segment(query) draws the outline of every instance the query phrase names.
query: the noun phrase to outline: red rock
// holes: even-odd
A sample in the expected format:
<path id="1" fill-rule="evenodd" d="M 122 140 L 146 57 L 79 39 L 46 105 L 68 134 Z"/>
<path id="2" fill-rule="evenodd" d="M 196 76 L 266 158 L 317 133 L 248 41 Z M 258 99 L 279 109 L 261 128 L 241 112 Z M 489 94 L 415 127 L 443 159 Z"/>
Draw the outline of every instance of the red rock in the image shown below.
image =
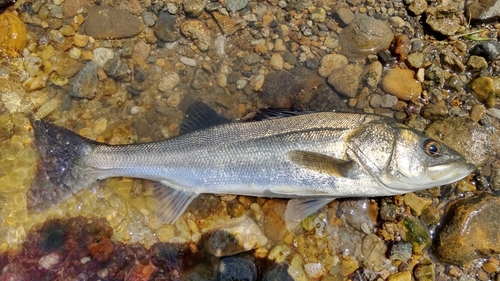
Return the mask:
<path id="1" fill-rule="evenodd" d="M 114 246 L 110 239 L 106 237 L 103 237 L 99 242 L 95 243 L 95 242 L 91 243 L 88 245 L 88 249 L 90 253 L 91 256 L 98 261 L 103 262 L 108 261 L 110 255 L 113 251 L 114 250 Z"/>

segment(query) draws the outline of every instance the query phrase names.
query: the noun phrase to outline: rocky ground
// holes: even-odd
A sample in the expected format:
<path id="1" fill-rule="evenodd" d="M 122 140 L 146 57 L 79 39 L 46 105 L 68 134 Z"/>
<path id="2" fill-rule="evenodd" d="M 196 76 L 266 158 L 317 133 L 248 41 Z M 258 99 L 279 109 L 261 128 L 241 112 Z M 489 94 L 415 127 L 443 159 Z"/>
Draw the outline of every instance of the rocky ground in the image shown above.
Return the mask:
<path id="1" fill-rule="evenodd" d="M 45 276 L 83 280 L 235 280 L 375 280 L 500 280 L 499 192 L 500 188 L 500 45 L 498 41 L 500 8 L 496 1 L 352 0 L 239 0 L 209 1 L 205 0 L 113 1 L 68 0 L 0 2 L 0 152 L 0 280 L 31 280 Z M 111 179 L 84 190 L 63 203 L 39 214 L 26 212 L 26 194 L 35 171 L 37 159 L 28 114 L 47 119 L 92 139 L 113 144 L 137 143 L 160 140 L 177 135 L 187 105 L 198 99 L 232 119 L 250 119 L 258 108 L 267 106 L 319 111 L 355 111 L 388 115 L 461 151 L 478 169 L 472 176 L 453 184 L 389 198 L 339 199 L 304 221 L 297 232 L 286 231 L 283 218 L 286 201 L 266 198 L 205 195 L 195 200 L 175 225 L 156 225 L 149 182 L 129 179 Z"/>

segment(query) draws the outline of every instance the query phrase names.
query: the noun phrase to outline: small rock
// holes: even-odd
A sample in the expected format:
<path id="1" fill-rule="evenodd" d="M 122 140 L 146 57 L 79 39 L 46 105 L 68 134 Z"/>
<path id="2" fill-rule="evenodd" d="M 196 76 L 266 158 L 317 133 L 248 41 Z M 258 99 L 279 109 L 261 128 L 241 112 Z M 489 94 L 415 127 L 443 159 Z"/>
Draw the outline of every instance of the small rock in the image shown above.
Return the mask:
<path id="1" fill-rule="evenodd" d="M 447 116 L 449 110 L 445 107 L 447 106 L 431 104 L 428 104 L 423 107 L 422 114 L 423 117 L 429 120 L 436 120 L 441 119 Z"/>
<path id="2" fill-rule="evenodd" d="M 481 57 L 482 56 L 471 55 L 468 60 L 466 65 L 470 70 L 477 71 L 487 68 L 488 64 L 485 58 Z"/>
<path id="3" fill-rule="evenodd" d="M 416 102 L 420 96 L 422 89 L 421 85 L 414 77 L 414 72 L 409 69 L 405 69 L 396 68 L 390 69 L 387 73 L 387 75 L 382 78 L 381 85 L 382 90 L 386 93 L 395 96 L 399 99 L 405 101 L 412 101 Z"/>
<path id="4" fill-rule="evenodd" d="M 339 8 L 337 11 L 337 15 L 344 25 L 347 25 L 351 23 L 354 19 L 354 13 L 348 8 Z"/>
<path id="5" fill-rule="evenodd" d="M 61 261 L 61 258 L 58 253 L 54 252 L 51 253 L 41 257 L 38 262 L 38 264 L 41 268 L 48 269 L 46 270 L 50 269 L 56 265 Z"/>
<path id="6" fill-rule="evenodd" d="M 228 35 L 232 35 L 238 31 L 238 30 L 242 29 L 246 26 L 247 22 L 245 21 L 239 21 L 229 16 L 224 15 L 218 12 L 213 12 L 212 15 L 220 28 L 224 34 Z"/>
<path id="7" fill-rule="evenodd" d="M 226 2 L 226 6 L 227 10 L 233 13 L 243 9 L 244 8 L 245 8 L 250 0 L 229 0 Z"/>
<path id="8" fill-rule="evenodd" d="M 185 0 L 183 4 L 184 10 L 190 17 L 194 17 L 195 18 L 201 15 L 204 10 L 206 5 L 207 5 L 207 0 Z"/>
<path id="9" fill-rule="evenodd" d="M 411 67 L 416 69 L 421 68 L 424 66 L 425 61 L 425 57 L 423 53 L 419 52 L 414 52 L 416 53 L 412 53 L 407 56 L 407 61 Z"/>
<path id="10" fill-rule="evenodd" d="M 488 115 L 493 117 L 499 120 L 500 120 L 500 109 L 494 108 L 489 108 L 486 112 Z"/>
<path id="11" fill-rule="evenodd" d="M 427 225 L 434 225 L 438 223 L 440 221 L 441 217 L 440 211 L 435 207 L 434 206 L 430 206 L 426 209 L 425 209 L 420 217 L 421 221 Z"/>
<path id="12" fill-rule="evenodd" d="M 144 28 L 144 26 L 140 20 L 126 11 L 115 8 L 108 5 L 102 5 L 100 6 L 96 5 L 89 8 L 87 17 L 85 21 L 84 28 L 86 34 L 95 38 L 96 39 L 115 39 L 128 38 L 139 34 Z"/>
<path id="13" fill-rule="evenodd" d="M 204 89 L 209 81 L 210 75 L 205 69 L 201 68 L 197 68 L 194 72 L 193 79 L 191 82 L 191 87 L 193 87 L 195 89 Z"/>
<path id="14" fill-rule="evenodd" d="M 412 246 L 410 243 L 403 241 L 399 241 L 401 242 L 395 242 L 390 248 L 388 253 L 389 259 L 393 260 L 404 261 L 405 261 L 409 260 L 412 256 Z"/>
<path id="15" fill-rule="evenodd" d="M 339 207 L 339 212 L 341 213 L 341 217 L 344 217 L 347 224 L 359 231 L 363 231 L 363 225 L 367 225 L 368 229 L 372 230 L 376 221 L 376 214 L 373 218 L 372 207 L 373 207 L 368 199 L 354 199 L 350 200 L 341 200 Z"/>
<path id="16" fill-rule="evenodd" d="M 427 260 L 420 261 L 415 267 L 413 271 L 414 276 L 416 281 L 433 281 L 437 279 L 435 277 L 436 273 L 436 267 L 432 261 L 425 259 Z"/>
<path id="17" fill-rule="evenodd" d="M 400 230 L 401 236 L 404 240 L 412 245 L 412 250 L 414 254 L 422 254 L 424 250 L 431 244 L 431 239 L 430 234 L 427 228 L 421 223 L 419 219 L 413 216 L 406 217 L 398 223 Z"/>
<path id="18" fill-rule="evenodd" d="M 424 210 L 432 204 L 432 199 L 418 196 L 414 193 L 411 192 L 404 195 L 404 203 L 410 207 L 413 212 L 416 216 L 420 216 Z"/>
<path id="19" fill-rule="evenodd" d="M 113 50 L 106 48 L 95 48 L 93 52 L 93 60 L 99 67 L 103 67 L 106 61 L 114 57 L 114 55 Z"/>
<path id="20" fill-rule="evenodd" d="M 457 16 L 456 10 L 450 6 L 438 6 L 436 7 L 430 7 L 427 9 L 425 11 L 427 17 L 426 22 L 433 30 L 442 34 L 450 36 L 455 34 L 460 26 L 460 20 Z"/>
<path id="21" fill-rule="evenodd" d="M 372 264 L 376 264 L 379 263 L 385 259 L 384 255 L 387 251 L 387 247 L 382 239 L 380 238 L 374 233 L 370 233 L 363 238 L 361 247 L 361 251 L 363 256 L 366 261 Z"/>
<path id="22" fill-rule="evenodd" d="M 293 281 L 297 280 L 293 278 L 287 271 L 291 270 L 290 265 L 284 262 L 280 263 L 275 266 L 269 271 L 264 274 L 263 281 L 274 281 L 278 280 L 283 281 Z"/>
<path id="23" fill-rule="evenodd" d="M 284 61 L 282 55 L 278 53 L 274 53 L 271 58 L 270 62 L 269 63 L 269 67 L 274 70 L 281 70 L 283 69 L 283 65 Z"/>
<path id="24" fill-rule="evenodd" d="M 180 82 L 180 78 L 178 74 L 174 72 L 175 73 L 171 73 L 161 78 L 160 82 L 158 84 L 158 90 L 161 92 L 165 92 L 171 90 Z"/>
<path id="25" fill-rule="evenodd" d="M 394 37 L 391 29 L 384 21 L 378 20 L 363 14 L 357 14 L 354 19 L 347 27 L 343 28 L 338 37 L 339 43 L 341 47 L 341 53 L 349 58 L 362 58 L 368 55 L 377 54 L 379 51 L 388 49 Z"/>
<path id="26" fill-rule="evenodd" d="M 154 17 L 152 12 L 145 11 L 142 15 L 142 18 L 144 22 L 147 27 L 151 27 L 154 26 L 155 22 Z"/>
<path id="27" fill-rule="evenodd" d="M 161 11 L 158 16 L 158 19 L 154 27 L 154 33 L 158 39 L 168 43 L 177 41 L 180 37 L 178 29 L 175 25 L 177 18 L 175 15 L 173 15 L 166 11 Z"/>
<path id="28" fill-rule="evenodd" d="M 402 34 L 398 34 L 400 35 L 395 36 L 393 41 L 391 45 L 391 49 L 394 55 L 396 55 L 398 59 L 400 62 L 404 61 L 407 57 L 409 53 L 411 48 L 411 44 L 410 40 L 407 35 Z"/>
<path id="29" fill-rule="evenodd" d="M 0 55 L 15 57 L 19 56 L 28 43 L 27 30 L 25 24 L 18 16 L 13 13 L 9 12 L 2 12 L 0 15 Z"/>
<path id="30" fill-rule="evenodd" d="M 383 68 L 382 64 L 378 61 L 376 61 L 366 66 L 361 77 L 361 79 L 365 85 L 369 87 L 371 89 L 375 90 L 380 81 L 382 73 Z"/>
<path id="31" fill-rule="evenodd" d="M 494 19 L 500 16 L 500 8 L 496 0 L 475 0 L 471 1 L 467 1 L 467 5 L 465 7 L 465 12 L 464 14 L 469 16 L 471 20 L 475 21 L 479 20 L 482 21 L 486 21 Z"/>
<path id="32" fill-rule="evenodd" d="M 317 8 L 311 15 L 311 20 L 315 22 L 321 23 L 325 21 L 326 19 L 326 13 L 325 9 L 321 8 Z"/>
<path id="33" fill-rule="evenodd" d="M 478 44 L 473 47 L 470 53 L 473 55 L 482 57 L 489 61 L 491 61 L 497 59 L 500 55 L 500 43 L 495 41 L 486 41 Z"/>
<path id="34" fill-rule="evenodd" d="M 340 274 L 345 277 L 349 276 L 351 274 L 356 271 L 359 267 L 359 263 L 357 260 L 353 259 L 346 259 L 341 261 L 340 270 Z"/>
<path id="35" fill-rule="evenodd" d="M 286 206 L 286 201 L 280 200 L 276 200 L 270 199 L 265 202 L 263 207 L 264 217 L 264 231 L 266 235 L 271 241 L 276 242 L 281 241 L 286 234 L 287 230 L 284 219 L 284 215 Z"/>
<path id="36" fill-rule="evenodd" d="M 322 77 L 327 77 L 331 74 L 333 70 L 338 69 L 344 68 L 348 63 L 348 61 L 346 57 L 342 55 L 336 54 L 328 54 L 324 56 L 323 56 L 321 60 L 319 69 L 318 70 L 318 74 Z"/>
<path id="37" fill-rule="evenodd" d="M 411 2 L 410 2 L 407 8 L 417 16 L 420 15 L 427 9 L 428 5 L 426 1 L 424 0 L 415 0 Z"/>
<path id="38" fill-rule="evenodd" d="M 494 77 L 482 76 L 484 77 L 479 77 L 473 80 L 469 85 L 474 95 L 479 101 L 483 103 L 489 108 L 494 106 L 496 102 L 496 96 L 497 98 L 496 92 L 500 90 L 500 78 Z"/>
<path id="39" fill-rule="evenodd" d="M 477 105 L 473 105 L 470 111 L 470 118 L 475 122 L 477 122 L 483 118 L 486 114 L 486 109 L 483 105 L 479 104 L 475 104 Z"/>
<path id="40" fill-rule="evenodd" d="M 500 197 L 489 193 L 482 193 L 472 197 L 455 201 L 447 208 L 444 219 L 440 227 L 435 234 L 435 240 L 433 244 L 433 251 L 436 257 L 443 262 L 459 265 L 463 265 L 477 258 L 492 255 L 497 255 L 500 251 L 500 232 L 498 231 L 500 224 L 497 215 L 500 211 Z"/>
<path id="41" fill-rule="evenodd" d="M 307 58 L 305 62 L 306 67 L 307 67 L 314 70 L 315 68 L 316 70 L 319 66 L 319 62 L 314 58 Z"/>
<path id="42" fill-rule="evenodd" d="M 203 238 L 203 245 L 208 254 L 218 257 L 228 256 L 258 248 L 263 246 L 269 241 L 252 219 L 246 216 L 232 219 L 217 223 L 211 228 L 204 230 Z"/>
<path id="43" fill-rule="evenodd" d="M 197 20 L 189 20 L 181 24 L 181 30 L 184 35 L 194 40 L 195 45 L 202 51 L 208 50 L 211 44 L 211 32 L 209 28 L 201 21 Z"/>
<path id="44" fill-rule="evenodd" d="M 397 273 L 393 275 L 388 278 L 387 277 L 387 281 L 411 281 L 412 279 L 412 275 L 410 271 L 407 271 L 403 272 Z"/>
<path id="45" fill-rule="evenodd" d="M 440 141 L 456 150 L 466 157 L 468 162 L 472 163 L 479 167 L 483 166 L 489 159 L 491 155 L 491 148 L 493 144 L 490 134 L 487 129 L 476 123 L 468 117 L 450 117 L 443 120 L 436 121 L 430 124 L 425 131 L 426 135 Z"/>
<path id="46" fill-rule="evenodd" d="M 126 62 L 118 57 L 113 57 L 115 58 L 108 59 L 104 64 L 103 69 L 107 76 L 112 78 L 116 80 L 117 81 L 122 82 L 130 80 L 130 77 L 131 71 Z"/>
<path id="47" fill-rule="evenodd" d="M 384 108 L 390 108 L 394 106 L 398 103 L 398 99 L 396 96 L 390 95 L 383 95 L 382 98 L 381 107 Z"/>
<path id="48" fill-rule="evenodd" d="M 97 73 L 98 66 L 94 61 L 90 61 L 77 73 L 73 79 L 69 93 L 72 97 L 81 98 L 92 99 L 94 96 L 97 89 L 98 80 Z"/>
<path id="49" fill-rule="evenodd" d="M 226 257 L 220 259 L 217 265 L 216 269 L 214 273 L 214 280 L 223 281 L 232 281 L 236 280 L 243 281 L 253 281 L 257 280 L 257 269 L 254 262 L 248 258 L 238 257 Z"/>
<path id="50" fill-rule="evenodd" d="M 402 18 L 398 16 L 394 16 L 389 18 L 389 22 L 393 27 L 400 28 L 404 26 L 405 26 L 405 22 Z"/>
<path id="51" fill-rule="evenodd" d="M 376 108 L 381 106 L 382 102 L 382 98 L 379 94 L 375 94 L 373 95 L 372 95 L 369 102 L 371 107 Z"/>
<path id="52" fill-rule="evenodd" d="M 195 60 L 187 57 L 181 56 L 180 58 L 180 62 L 188 66 L 194 67 L 198 65 L 197 64 Z"/>
<path id="53" fill-rule="evenodd" d="M 463 73 L 466 69 L 460 58 L 451 52 L 449 51 L 445 51 L 440 54 L 441 60 L 442 65 L 447 68 L 450 69 L 455 72 L 459 73 Z"/>
<path id="54" fill-rule="evenodd" d="M 308 277 L 313 279 L 317 279 L 324 275 L 325 274 L 325 270 L 322 264 L 323 263 L 307 263 L 305 264 L 304 265 L 304 270 Z"/>
<path id="55" fill-rule="evenodd" d="M 343 68 L 333 70 L 328 78 L 328 82 L 334 89 L 334 90 L 347 97 L 353 98 L 357 96 L 360 79 L 363 69 L 360 65 L 356 64 L 349 64 Z"/>
<path id="56" fill-rule="evenodd" d="M 451 75 L 446 81 L 443 86 L 447 89 L 448 89 L 452 90 L 456 92 L 461 92 L 459 91 L 463 90 L 464 85 L 463 84 L 459 77 L 456 75 Z"/>
<path id="57" fill-rule="evenodd" d="M 245 55 L 243 59 L 245 63 L 246 64 L 251 66 L 256 64 L 260 61 L 261 57 L 258 54 L 254 53 L 250 53 L 246 55 Z"/>
<path id="58" fill-rule="evenodd" d="M 293 253 L 290 247 L 284 244 L 277 244 L 277 245 L 273 247 L 269 253 L 268 258 L 268 259 L 276 262 L 279 263 L 286 261 L 291 254 Z"/>

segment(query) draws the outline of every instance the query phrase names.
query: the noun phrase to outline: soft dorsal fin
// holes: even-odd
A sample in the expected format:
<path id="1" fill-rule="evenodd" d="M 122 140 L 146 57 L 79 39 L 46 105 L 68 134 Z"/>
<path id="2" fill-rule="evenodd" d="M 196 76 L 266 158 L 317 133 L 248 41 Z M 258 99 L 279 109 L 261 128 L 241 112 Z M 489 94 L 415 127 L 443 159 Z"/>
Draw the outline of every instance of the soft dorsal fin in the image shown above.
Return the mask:
<path id="1" fill-rule="evenodd" d="M 186 115 L 180 127 L 180 135 L 207 128 L 218 125 L 230 123 L 231 120 L 218 113 L 203 102 L 197 101 L 192 103 L 187 110 Z"/>
<path id="2" fill-rule="evenodd" d="M 347 177 L 350 175 L 352 175 L 356 164 L 352 161 L 348 161 L 313 152 L 297 150 L 292 151 L 288 152 L 288 159 L 292 162 L 307 169 L 327 174 L 338 177 Z"/>
<path id="3" fill-rule="evenodd" d="M 314 111 L 301 111 L 290 109 L 285 109 L 267 108 L 263 108 L 258 111 L 255 117 L 250 120 L 253 121 L 260 121 L 268 119 L 284 118 L 294 116 L 307 114 L 314 113 Z"/>

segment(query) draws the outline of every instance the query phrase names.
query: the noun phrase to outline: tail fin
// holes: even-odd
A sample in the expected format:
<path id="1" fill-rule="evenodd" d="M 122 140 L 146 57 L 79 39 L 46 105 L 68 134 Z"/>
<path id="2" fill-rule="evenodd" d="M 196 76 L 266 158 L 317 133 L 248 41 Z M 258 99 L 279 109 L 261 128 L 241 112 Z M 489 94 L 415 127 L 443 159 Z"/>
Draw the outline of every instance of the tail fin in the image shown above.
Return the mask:
<path id="1" fill-rule="evenodd" d="M 30 188 L 27 193 L 27 207 L 29 211 L 39 211 L 58 203 L 68 198 L 74 193 L 90 185 L 95 179 L 95 173 L 91 167 L 86 167 L 83 163 L 82 158 L 90 153 L 96 145 L 96 142 L 84 138 L 66 129 L 54 125 L 46 121 L 30 119 L 35 135 L 35 143 L 40 155 L 37 172 Z"/>

